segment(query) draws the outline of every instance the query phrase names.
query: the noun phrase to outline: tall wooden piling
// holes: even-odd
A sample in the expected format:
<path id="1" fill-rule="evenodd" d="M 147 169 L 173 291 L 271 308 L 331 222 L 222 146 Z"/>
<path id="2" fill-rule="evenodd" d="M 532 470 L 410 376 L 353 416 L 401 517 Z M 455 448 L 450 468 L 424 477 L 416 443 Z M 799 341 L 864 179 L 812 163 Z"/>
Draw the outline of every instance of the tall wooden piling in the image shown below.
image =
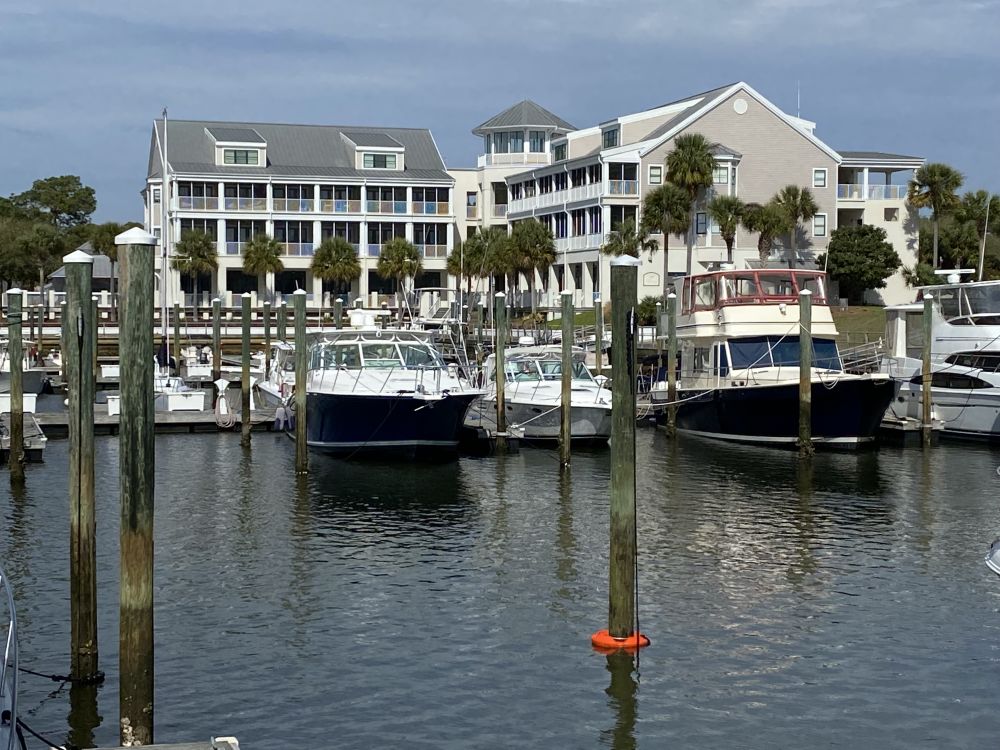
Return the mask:
<path id="1" fill-rule="evenodd" d="M 505 368 L 506 322 L 505 293 L 499 292 L 495 295 L 494 318 L 495 333 L 494 342 L 496 399 L 496 427 L 497 431 L 496 440 L 496 448 L 498 452 L 505 452 L 507 448 L 507 425 L 505 395 L 505 381 L 506 377 Z"/>
<path id="2" fill-rule="evenodd" d="M 667 297 L 667 338 L 668 342 L 667 355 L 667 380 L 668 386 L 667 429 L 668 435 L 672 437 L 676 435 L 677 395 L 677 338 L 676 325 L 677 303 L 676 294 L 671 292 Z"/>
<path id="3" fill-rule="evenodd" d="M 602 363 L 603 355 L 603 342 L 604 338 L 603 333 L 604 324 L 603 313 L 603 301 L 599 296 L 595 301 L 595 362 L 596 372 L 598 376 L 603 376 L 603 370 Z"/>
<path id="4" fill-rule="evenodd" d="M 650 382 L 656 382 L 658 378 L 660 368 L 663 367 L 663 344 L 664 328 L 662 320 L 663 310 L 663 306 L 661 301 L 657 301 L 655 307 L 655 338 L 656 360 L 656 371 Z"/>
<path id="5" fill-rule="evenodd" d="M 295 468 L 297 473 L 304 475 L 308 470 L 307 421 L 307 387 L 306 383 L 307 367 L 306 314 L 306 291 L 299 289 L 293 295 L 294 317 L 295 379 L 295 390 L 294 394 L 296 451 Z"/>
<path id="6" fill-rule="evenodd" d="M 279 341 L 286 341 L 287 315 L 287 306 L 285 300 L 282 300 L 278 308 L 277 315 L 277 321 L 276 336 Z"/>
<path id="7" fill-rule="evenodd" d="M 23 372 L 24 352 L 22 340 L 23 290 L 15 288 L 7 291 L 8 305 L 8 354 L 10 366 L 10 391 L 11 401 L 10 424 L 10 446 L 8 458 L 9 474 L 11 483 L 23 483 L 25 479 L 24 466 L 23 391 Z"/>
<path id="8" fill-rule="evenodd" d="M 799 375 L 799 413 L 798 448 L 800 457 L 807 458 L 814 454 L 814 446 L 812 440 L 812 325 L 811 290 L 804 289 L 799 292 L 799 344 L 800 352 Z"/>
<path id="9" fill-rule="evenodd" d="M 98 297 L 92 294 L 91 303 L 91 318 L 93 322 L 92 331 L 93 344 L 92 349 L 92 356 L 90 364 L 94 384 L 96 390 L 96 385 L 99 375 L 98 352 L 100 335 L 100 329 Z"/>
<path id="10" fill-rule="evenodd" d="M 153 536 L 155 455 L 154 446 L 153 338 L 154 254 L 157 238 L 135 227 L 115 237 L 120 261 L 120 377 L 121 411 L 119 434 L 121 527 L 120 534 L 120 731 L 122 743 L 152 744 L 154 723 Z"/>
<path id="11" fill-rule="evenodd" d="M 217 382 L 221 377 L 221 299 L 216 297 L 212 301 L 212 380 Z"/>
<path id="12" fill-rule="evenodd" d="M 925 293 L 923 299 L 923 338 L 921 392 L 922 400 L 922 444 L 925 449 L 931 447 L 932 439 L 932 384 L 931 359 L 933 340 L 933 295 Z"/>
<path id="13" fill-rule="evenodd" d="M 242 339 L 241 358 L 241 446 L 249 447 L 251 440 L 250 387 L 251 309 L 251 293 L 243 293 L 241 300 L 242 305 L 241 312 Z"/>
<path id="14" fill-rule="evenodd" d="M 343 300 L 338 296 L 334 302 L 334 327 L 338 330 L 343 327 Z"/>
<path id="15" fill-rule="evenodd" d="M 175 364 L 177 374 L 180 375 L 181 356 L 180 352 L 181 336 L 181 308 L 179 302 L 173 302 L 173 357 Z"/>
<path id="16" fill-rule="evenodd" d="M 565 289 L 561 294 L 561 359 L 561 374 L 560 429 L 559 448 L 560 462 L 563 469 L 568 468 L 571 460 L 571 437 L 572 415 L 571 404 L 573 360 L 573 334 L 574 314 L 573 293 Z"/>
<path id="17" fill-rule="evenodd" d="M 265 361 L 264 377 L 266 378 L 270 372 L 271 366 L 271 304 L 268 300 L 263 303 L 263 309 L 262 320 L 264 331 Z"/>
<path id="18" fill-rule="evenodd" d="M 96 539 L 94 456 L 94 395 L 93 358 L 95 321 L 92 294 L 93 256 L 78 250 L 63 258 L 66 277 L 66 316 L 62 327 L 64 359 L 63 366 L 68 392 L 69 484 L 70 526 L 70 560 L 71 674 L 78 678 L 92 677 L 97 672 L 98 658 L 96 574 Z"/>

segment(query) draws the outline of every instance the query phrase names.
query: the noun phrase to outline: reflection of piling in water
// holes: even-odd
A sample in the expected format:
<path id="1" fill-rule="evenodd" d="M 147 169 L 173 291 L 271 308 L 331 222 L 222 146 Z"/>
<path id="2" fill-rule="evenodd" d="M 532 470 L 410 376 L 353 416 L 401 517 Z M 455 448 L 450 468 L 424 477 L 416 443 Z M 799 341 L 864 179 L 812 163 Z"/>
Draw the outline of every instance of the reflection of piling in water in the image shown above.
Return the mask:
<path id="1" fill-rule="evenodd" d="M 74 682 L 70 684 L 69 697 L 69 712 L 67 718 L 69 730 L 67 739 L 74 747 L 85 748 L 94 747 L 94 730 L 102 724 L 102 718 L 99 713 L 97 696 L 98 686 L 94 684 L 83 684 Z"/>
<path id="2" fill-rule="evenodd" d="M 496 452 L 505 452 L 507 448 L 507 425 L 505 395 L 505 381 L 506 377 L 505 366 L 506 320 L 505 295 L 502 291 L 495 295 L 494 321 L 495 337 L 494 347 L 495 363 L 496 409 L 497 409 L 496 422 L 497 431 L 496 436 Z"/>
<path id="3" fill-rule="evenodd" d="M 563 469 L 569 468 L 571 457 L 571 407 L 573 360 L 573 334 L 574 310 L 572 291 L 562 291 L 561 307 L 561 413 L 559 447 L 560 462 Z"/>
<path id="4" fill-rule="evenodd" d="M 610 747 L 614 750 L 632 750 L 636 747 L 635 730 L 637 714 L 637 683 L 633 676 L 634 666 L 634 656 L 626 651 L 607 655 L 607 669 L 611 676 L 610 686 L 605 691 L 609 698 L 609 706 L 614 714 L 615 723 L 612 729 L 602 733 L 606 740 L 610 734 Z"/>
<path id="5" fill-rule="evenodd" d="M 250 390 L 250 355 L 251 297 L 250 293 L 244 293 L 241 300 L 242 304 L 241 313 L 242 334 L 241 345 L 241 446 L 249 447 L 251 441 Z"/>
<path id="6" fill-rule="evenodd" d="M 812 441 L 812 412 L 811 408 L 812 382 L 812 329 L 811 290 L 805 289 L 799 292 L 799 400 L 798 449 L 800 458 L 809 458 L 815 453 Z"/>

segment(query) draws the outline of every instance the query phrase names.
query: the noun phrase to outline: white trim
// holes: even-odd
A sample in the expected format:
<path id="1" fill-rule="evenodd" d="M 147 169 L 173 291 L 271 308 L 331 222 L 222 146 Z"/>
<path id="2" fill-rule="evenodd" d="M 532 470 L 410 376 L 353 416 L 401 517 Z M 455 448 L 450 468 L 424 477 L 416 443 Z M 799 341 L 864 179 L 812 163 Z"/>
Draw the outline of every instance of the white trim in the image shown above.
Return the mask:
<path id="1" fill-rule="evenodd" d="M 660 164 L 649 164 L 647 167 L 647 184 L 651 186 L 656 185 L 658 186 L 663 184 L 663 176 L 664 166 Z M 659 170 L 659 176 L 657 181 L 653 182 L 651 175 L 653 169 Z"/>
<path id="2" fill-rule="evenodd" d="M 827 237 L 829 233 L 828 213 L 818 213 L 814 215 L 812 222 L 812 237 Z M 824 218 L 823 219 L 824 232 L 817 234 L 816 231 L 816 220 L 820 217 Z"/>
<path id="3" fill-rule="evenodd" d="M 812 189 L 825 189 L 829 187 L 828 170 L 826 167 L 812 168 Z M 823 172 L 823 185 L 816 185 L 816 176 L 818 172 Z"/>

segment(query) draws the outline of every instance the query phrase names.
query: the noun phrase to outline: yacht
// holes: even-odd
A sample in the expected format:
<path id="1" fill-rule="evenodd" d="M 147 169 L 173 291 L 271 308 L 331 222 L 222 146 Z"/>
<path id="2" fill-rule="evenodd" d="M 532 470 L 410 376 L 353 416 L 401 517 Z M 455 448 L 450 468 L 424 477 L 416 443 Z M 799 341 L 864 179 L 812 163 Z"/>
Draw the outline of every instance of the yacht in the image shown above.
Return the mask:
<path id="1" fill-rule="evenodd" d="M 895 394 L 895 385 L 887 374 L 846 367 L 836 340 L 838 334 L 827 302 L 825 273 L 819 271 L 782 269 L 719 270 L 684 278 L 678 301 L 677 335 L 680 354 L 676 417 L 678 430 L 724 440 L 789 446 L 797 445 L 799 409 L 799 291 L 808 290 L 812 293 L 812 440 L 817 447 L 855 448 L 875 441 L 883 414 Z M 667 390 L 658 382 L 651 395 L 659 424 L 666 423 Z"/>
<path id="2" fill-rule="evenodd" d="M 17 625 L 13 594 L 9 581 L 1 567 L 0 570 L 0 622 L 6 626 L 0 632 L 0 649 L 2 649 L 2 660 L 0 660 L 0 750 L 13 750 L 20 747 L 17 734 L 17 686 L 18 678 Z"/>
<path id="3" fill-rule="evenodd" d="M 505 350 L 504 355 L 505 389 L 504 394 L 507 424 L 528 440 L 558 440 L 560 435 L 562 383 L 562 362 L 561 345 L 534 345 L 533 341 Z M 611 393 L 595 380 L 585 363 L 586 350 L 574 346 L 571 388 L 571 440 L 575 442 L 606 442 L 611 436 Z M 485 362 L 484 374 L 487 390 L 480 402 L 470 409 L 466 422 L 467 426 L 496 431 L 496 356 L 492 353 Z"/>
<path id="4" fill-rule="evenodd" d="M 261 402 L 264 406 L 277 408 L 285 404 L 293 391 L 295 383 L 295 370 L 294 347 L 286 341 L 280 341 L 272 343 L 270 368 L 265 378 L 256 384 Z"/>
<path id="5" fill-rule="evenodd" d="M 354 455 L 360 452 L 375 452 L 409 458 L 424 454 L 452 453 L 456 451 L 468 407 L 483 394 L 461 376 L 458 365 L 445 363 L 432 341 L 430 331 L 353 328 L 316 334 L 309 345 L 307 383 L 307 441 L 310 448 L 319 452 Z"/>

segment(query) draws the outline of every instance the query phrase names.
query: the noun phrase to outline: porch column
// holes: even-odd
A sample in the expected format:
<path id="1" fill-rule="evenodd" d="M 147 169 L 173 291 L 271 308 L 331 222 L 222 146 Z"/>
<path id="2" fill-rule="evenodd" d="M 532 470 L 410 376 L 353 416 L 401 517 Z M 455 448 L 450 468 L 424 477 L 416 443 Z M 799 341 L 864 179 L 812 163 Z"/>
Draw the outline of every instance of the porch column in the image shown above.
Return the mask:
<path id="1" fill-rule="evenodd" d="M 868 199 L 869 175 L 869 168 L 865 167 L 863 170 L 863 193 L 862 197 L 864 201 Z"/>

